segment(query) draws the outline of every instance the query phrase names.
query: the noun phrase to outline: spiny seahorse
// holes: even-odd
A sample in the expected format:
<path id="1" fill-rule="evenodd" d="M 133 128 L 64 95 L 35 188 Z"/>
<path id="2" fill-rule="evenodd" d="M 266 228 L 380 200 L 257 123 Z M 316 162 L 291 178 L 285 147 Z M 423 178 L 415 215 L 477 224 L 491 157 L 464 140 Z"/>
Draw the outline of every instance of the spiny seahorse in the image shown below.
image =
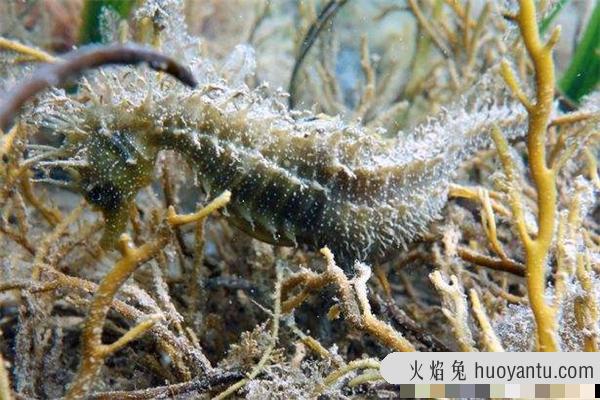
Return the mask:
<path id="1" fill-rule="evenodd" d="M 438 116 L 409 133 L 399 133 L 392 140 L 359 124 L 344 123 L 342 119 L 289 112 L 276 95 L 264 95 L 264 88 L 250 90 L 242 84 L 233 87 L 200 61 L 191 67 L 194 75 L 203 81 L 193 90 L 152 72 L 126 67 L 94 74 L 75 97 L 58 91 L 43 99 L 37 109 L 38 118 L 44 126 L 65 135 L 61 165 L 70 172 L 78 190 L 105 215 L 104 242 L 112 242 L 126 227 L 128 205 L 140 189 L 150 183 L 158 152 L 169 149 L 182 154 L 196 172 L 205 191 L 210 194 L 230 190 L 233 196 L 223 213 L 231 223 L 257 239 L 281 246 L 304 246 L 313 250 L 328 246 L 342 265 L 348 266 L 357 260 L 372 263 L 382 261 L 405 247 L 437 217 L 446 202 L 449 183 L 463 160 L 487 142 L 486 135 L 494 124 L 507 131 L 520 132 L 527 116 L 522 108 L 507 100 L 480 98 L 485 83 Z"/>

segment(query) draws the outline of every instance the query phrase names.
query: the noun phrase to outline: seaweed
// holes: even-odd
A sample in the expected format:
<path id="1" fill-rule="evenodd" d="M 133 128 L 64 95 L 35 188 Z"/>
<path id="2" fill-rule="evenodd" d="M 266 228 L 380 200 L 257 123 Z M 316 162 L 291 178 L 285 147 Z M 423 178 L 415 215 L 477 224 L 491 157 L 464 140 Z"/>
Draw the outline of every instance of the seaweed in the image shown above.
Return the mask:
<path id="1" fill-rule="evenodd" d="M 0 397 L 25 398 L 369 398 L 394 396 L 396 389 L 381 379 L 378 361 L 392 351 L 598 351 L 599 310 L 598 142 L 600 127 L 600 100 L 595 88 L 568 112 L 561 108 L 554 63 L 562 56 L 559 27 L 546 33 L 540 27 L 551 9 L 529 0 L 511 4 L 445 1 L 427 2 L 345 2 L 334 23 L 319 32 L 297 71 L 296 108 L 310 103 L 312 110 L 288 109 L 285 88 L 307 33 L 329 2 L 149 1 L 132 8 L 130 20 L 106 27 L 107 47 L 84 47 L 67 54 L 56 54 L 47 37 L 34 38 L 44 26 L 0 40 L 1 88 L 21 87 L 2 94 L 0 155 Z M 22 21 L 22 8 L 1 6 L 0 20 Z"/>

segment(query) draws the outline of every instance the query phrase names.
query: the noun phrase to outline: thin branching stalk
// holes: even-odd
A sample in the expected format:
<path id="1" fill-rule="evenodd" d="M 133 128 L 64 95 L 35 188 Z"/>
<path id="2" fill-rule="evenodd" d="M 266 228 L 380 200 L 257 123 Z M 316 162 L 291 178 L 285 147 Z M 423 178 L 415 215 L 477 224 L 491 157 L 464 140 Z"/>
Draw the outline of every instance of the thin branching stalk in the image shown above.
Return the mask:
<path id="1" fill-rule="evenodd" d="M 590 273 L 590 267 L 591 263 L 588 254 L 578 254 L 577 258 L 576 275 L 585 293 L 575 301 L 574 306 L 575 316 L 578 328 L 584 333 L 584 351 L 589 352 L 598 352 L 600 347 L 598 341 L 600 336 L 599 333 L 598 324 L 600 317 L 600 311 L 597 300 L 595 295 L 596 291 L 595 285 Z"/>
<path id="2" fill-rule="evenodd" d="M 55 62 L 60 59 L 42 50 L 34 48 L 12 40 L 0 37 L 0 49 L 5 50 L 12 51 L 26 56 L 36 61 L 41 62 L 51 63 Z"/>
<path id="3" fill-rule="evenodd" d="M 174 226 L 201 221 L 213 212 L 225 206 L 231 199 L 231 191 L 225 191 L 206 206 L 195 213 L 186 215 L 177 215 L 173 206 L 168 207 L 167 221 L 168 221 L 170 225 Z"/>
<path id="4" fill-rule="evenodd" d="M 360 369 L 372 369 L 379 370 L 380 366 L 380 362 L 375 359 L 361 359 L 352 361 L 346 365 L 334 371 L 327 376 L 324 380 L 322 384 L 318 385 L 315 389 L 313 393 L 315 396 L 321 393 L 339 381 L 342 377 L 351 372 Z"/>
<path id="5" fill-rule="evenodd" d="M 533 64 L 535 73 L 535 101 L 530 101 L 518 83 L 507 63 L 503 63 L 502 74 L 507 84 L 529 113 L 527 140 L 527 147 L 529 158 L 530 171 L 537 194 L 538 224 L 537 235 L 533 238 L 527 230 L 523 212 L 516 195 L 512 197 L 513 211 L 521 241 L 525 249 L 526 257 L 527 282 L 529 299 L 535 318 L 537 330 L 537 350 L 542 351 L 558 351 L 556 312 L 545 300 L 545 280 L 546 264 L 554 235 L 557 206 L 556 171 L 548 166 L 546 158 L 547 129 L 550 122 L 555 83 L 554 66 L 552 51 L 560 35 L 559 28 L 553 31 L 547 43 L 542 43 L 539 33 L 534 0 L 521 0 L 519 11 L 515 18 L 518 24 L 525 46 Z M 502 143 L 499 148 L 499 152 L 507 154 L 506 144 Z M 510 162 L 506 156 L 502 156 L 505 169 Z M 497 145 L 502 141 L 496 140 Z"/>
<path id="6" fill-rule="evenodd" d="M 431 281 L 441 296 L 443 306 L 442 310 L 444 314 L 449 321 L 454 335 L 458 343 L 460 351 L 467 352 L 471 352 L 476 351 L 475 344 L 468 322 L 468 315 L 466 297 L 459 283 L 458 278 L 454 275 L 450 276 L 450 283 L 447 282 L 439 271 L 434 271 L 429 276 Z"/>
<path id="7" fill-rule="evenodd" d="M 148 318 L 132 328 L 114 343 L 108 345 L 102 344 L 102 335 L 104 323 L 114 297 L 119 289 L 135 270 L 140 265 L 152 258 L 166 243 L 168 236 L 164 235 L 159 239 L 137 248 L 132 245 L 131 239 L 124 233 L 120 240 L 119 249 L 123 257 L 115 265 L 102 281 L 99 286 L 90 305 L 90 310 L 82 334 L 82 362 L 78 372 L 66 395 L 66 399 L 79 399 L 84 397 L 91 387 L 96 376 L 105 359 L 113 353 L 141 335 L 159 321 L 160 316 Z"/>
<path id="8" fill-rule="evenodd" d="M 155 325 L 162 317 L 161 315 L 151 316 L 132 328 L 116 341 L 108 345 L 102 343 L 102 332 L 107 315 L 117 291 L 140 265 L 156 256 L 161 249 L 166 245 L 169 239 L 168 232 L 159 232 L 158 238 L 139 247 L 134 247 L 128 235 L 124 234 L 120 237 L 118 249 L 121 253 L 122 257 L 104 278 L 98 287 L 89 308 L 89 314 L 82 333 L 83 351 L 82 364 L 67 394 L 67 399 L 77 399 L 83 397 L 90 389 L 96 374 L 106 358 L 133 340 L 138 338 Z M 229 192 L 225 193 L 191 216 L 177 216 L 172 208 L 166 221 L 174 226 L 194 222 L 200 222 L 217 209 L 226 205 L 229 200 Z"/>
<path id="9" fill-rule="evenodd" d="M 504 352 L 502 344 L 494 331 L 484 308 L 475 289 L 469 289 L 469 295 L 471 302 L 474 315 L 481 329 L 480 334 L 480 338 L 482 345 L 484 351 L 493 352 Z"/>
<path id="10" fill-rule="evenodd" d="M 346 319 L 356 327 L 374 336 L 384 345 L 397 351 L 404 352 L 411 352 L 416 350 L 410 342 L 388 324 L 380 320 L 373 315 L 367 297 L 367 290 L 366 283 L 370 276 L 370 270 L 361 264 L 357 264 L 358 270 L 357 275 L 351 282 L 344 273 L 341 268 L 336 265 L 333 255 L 328 248 L 323 248 L 321 252 L 327 261 L 327 271 L 335 282 L 340 293 L 341 303 Z"/>

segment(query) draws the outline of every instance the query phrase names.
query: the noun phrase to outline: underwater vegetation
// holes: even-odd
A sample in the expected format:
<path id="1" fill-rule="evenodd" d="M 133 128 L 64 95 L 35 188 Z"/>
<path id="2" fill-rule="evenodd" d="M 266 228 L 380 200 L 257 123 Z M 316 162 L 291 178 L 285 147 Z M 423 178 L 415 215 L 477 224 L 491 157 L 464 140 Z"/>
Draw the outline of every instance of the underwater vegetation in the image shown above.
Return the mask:
<path id="1" fill-rule="evenodd" d="M 600 132 L 600 94 L 598 90 L 598 5 L 548 1 L 280 1 L 192 1 L 72 2 L 5 2 L 0 12 L 0 398 L 135 399 L 174 398 L 389 398 L 397 391 L 378 374 L 379 360 L 392 351 L 598 351 L 600 245 L 598 156 Z M 77 21 L 77 38 L 53 34 L 68 11 Z M 561 33 L 561 17 L 579 20 L 580 30 Z"/>

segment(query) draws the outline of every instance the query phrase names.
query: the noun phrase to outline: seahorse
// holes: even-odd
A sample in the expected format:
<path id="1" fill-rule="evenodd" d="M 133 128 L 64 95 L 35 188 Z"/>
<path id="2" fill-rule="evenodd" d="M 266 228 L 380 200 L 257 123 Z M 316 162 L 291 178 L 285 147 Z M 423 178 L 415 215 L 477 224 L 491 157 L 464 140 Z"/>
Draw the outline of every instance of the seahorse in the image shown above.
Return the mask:
<path id="1" fill-rule="evenodd" d="M 347 123 L 337 117 L 290 112 L 276 95 L 264 95 L 264 88 L 251 90 L 243 85 L 232 86 L 198 62 L 195 75 L 204 81 L 195 89 L 187 88 L 152 72 L 125 67 L 93 75 L 82 86 L 77 97 L 57 91 L 43 99 L 37 109 L 38 118 L 45 127 L 65 135 L 61 165 L 70 172 L 75 186 L 106 218 L 103 243 L 111 243 L 126 227 L 128 206 L 140 189 L 152 182 L 155 163 L 160 150 L 173 150 L 181 154 L 197 174 L 201 185 L 208 194 L 231 190 L 232 196 L 223 213 L 232 224 L 258 240 L 281 246 L 303 246 L 313 251 L 328 245 L 341 265 L 348 266 L 356 261 L 381 262 L 402 250 L 419 235 L 425 232 L 429 223 L 438 217 L 447 200 L 448 186 L 462 160 L 487 143 L 486 134 L 495 124 L 511 132 L 521 132 L 527 115 L 519 105 L 505 99 L 478 99 L 483 82 L 452 107 L 409 133 L 400 132 L 391 139 L 358 123 Z"/>

